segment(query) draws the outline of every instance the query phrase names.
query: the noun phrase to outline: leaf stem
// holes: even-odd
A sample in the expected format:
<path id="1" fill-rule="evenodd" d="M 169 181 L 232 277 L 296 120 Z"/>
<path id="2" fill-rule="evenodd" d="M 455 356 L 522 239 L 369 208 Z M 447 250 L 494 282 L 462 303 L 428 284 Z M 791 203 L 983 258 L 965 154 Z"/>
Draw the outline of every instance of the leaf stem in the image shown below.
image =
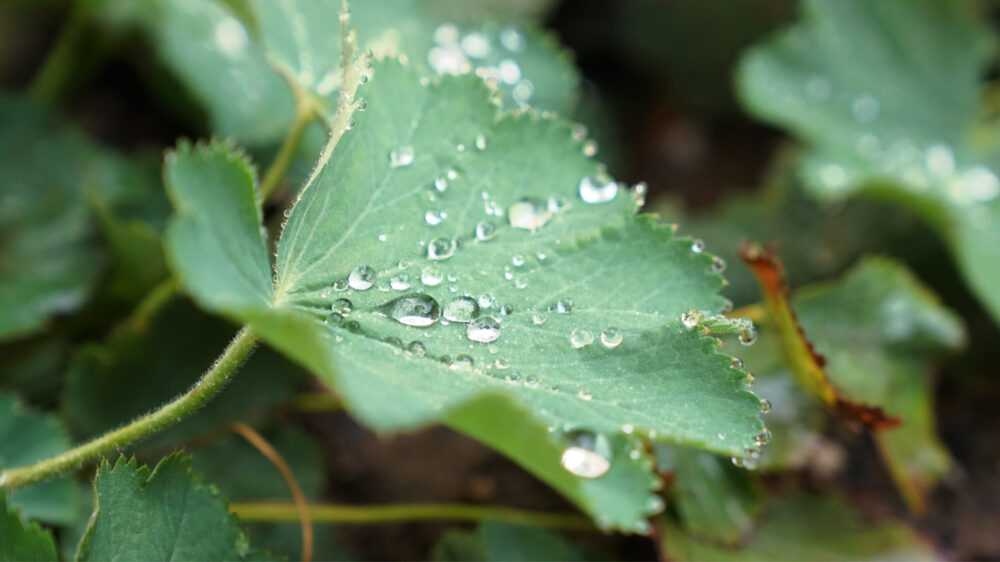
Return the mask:
<path id="1" fill-rule="evenodd" d="M 254 350 L 257 340 L 256 336 L 246 327 L 240 331 L 211 368 L 185 393 L 160 408 L 120 428 L 70 450 L 32 465 L 8 469 L 0 473 L 0 487 L 12 489 L 39 481 L 75 467 L 83 463 L 156 433 L 182 420 L 210 401 L 226 385 L 242 363 Z"/>
<path id="2" fill-rule="evenodd" d="M 156 316 L 160 309 L 169 302 L 176 294 L 181 285 L 176 277 L 170 276 L 152 288 L 140 302 L 126 322 L 134 331 L 145 331 L 148 327 L 152 318 Z"/>
<path id="3" fill-rule="evenodd" d="M 452 520 L 457 521 L 500 520 L 508 522 L 555 528 L 581 530 L 594 530 L 594 525 L 588 517 L 573 513 L 561 513 L 541 512 L 498 506 L 458 504 L 392 504 L 357 506 L 325 504 L 313 504 L 308 507 L 313 522 L 320 523 L 361 524 L 375 524 L 399 522 Z M 250 502 L 246 503 L 230 503 L 230 509 L 244 521 L 298 522 L 299 513 L 296 505 L 286 502 Z"/>
<path id="4" fill-rule="evenodd" d="M 293 85 L 292 87 L 296 105 L 295 117 L 289 130 L 274 160 L 266 171 L 259 188 L 259 195 L 262 202 L 266 201 L 275 191 L 288 171 L 296 150 L 308 125 L 313 119 L 315 115 L 315 106 L 308 96 Z M 295 83 L 289 81 L 290 85 Z"/>
<path id="5" fill-rule="evenodd" d="M 29 93 L 34 99 L 46 103 L 53 101 L 58 95 L 61 89 L 69 82 L 70 74 L 76 66 L 74 62 L 80 53 L 81 41 L 86 38 L 86 17 L 85 10 L 80 3 L 72 3 L 67 21 L 60 31 L 55 43 L 39 71 L 35 75 L 28 89 Z"/>

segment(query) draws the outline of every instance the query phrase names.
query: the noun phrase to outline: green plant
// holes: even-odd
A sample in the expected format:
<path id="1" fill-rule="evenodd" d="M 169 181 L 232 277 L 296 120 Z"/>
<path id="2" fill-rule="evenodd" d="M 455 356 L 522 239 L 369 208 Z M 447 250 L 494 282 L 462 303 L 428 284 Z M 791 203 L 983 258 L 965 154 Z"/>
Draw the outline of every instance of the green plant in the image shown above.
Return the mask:
<path id="1" fill-rule="evenodd" d="M 996 336 L 1000 297 L 992 278 L 1000 261 L 1000 183 L 994 170 L 995 124 L 980 108 L 979 79 L 994 43 L 971 3 L 939 0 L 804 0 L 801 21 L 746 50 L 737 69 L 737 92 L 753 115 L 788 129 L 804 146 L 780 150 L 762 189 L 697 214 L 613 178 L 581 118 L 612 139 L 607 114 L 588 113 L 574 61 L 525 4 L 398 0 L 353 2 L 285 1 L 108 0 L 72 3 L 58 41 L 26 92 L 0 97 L 0 169 L 4 170 L 0 232 L 0 384 L 0 559 L 148 559 L 353 558 L 358 552 L 313 527 L 432 520 L 481 522 L 475 531 L 452 529 L 429 552 L 435 559 L 571 559 L 622 556 L 600 533 L 649 535 L 662 555 L 678 559 L 932 557 L 935 550 L 901 521 L 866 525 L 855 507 L 834 492 L 804 491 L 800 474 L 829 478 L 836 430 L 865 429 L 902 499 L 914 515 L 926 512 L 928 495 L 954 462 L 937 429 L 931 373 L 943 358 Z M 365 505 L 325 502 L 329 450 L 318 437 L 342 412 L 368 430 L 387 435 L 443 425 L 502 454 L 571 504 L 558 510 L 520 510 L 498 502 Z M 207 139 L 177 141 L 160 164 L 143 152 L 128 156 L 95 143 L 51 106 L 85 79 L 80 52 L 121 53 L 132 41 L 145 47 L 136 62 L 159 108 Z M 962 278 L 913 257 L 913 249 L 935 265 L 953 254 Z M 645 206 L 703 236 L 688 238 Z M 557 529 L 586 536 L 583 546 L 568 541 Z M 780 240 L 779 251 L 743 239 Z M 962 362 L 975 373 L 976 347 Z M 964 278 L 983 309 L 961 291 Z M 926 284 L 945 291 L 947 307 Z"/>

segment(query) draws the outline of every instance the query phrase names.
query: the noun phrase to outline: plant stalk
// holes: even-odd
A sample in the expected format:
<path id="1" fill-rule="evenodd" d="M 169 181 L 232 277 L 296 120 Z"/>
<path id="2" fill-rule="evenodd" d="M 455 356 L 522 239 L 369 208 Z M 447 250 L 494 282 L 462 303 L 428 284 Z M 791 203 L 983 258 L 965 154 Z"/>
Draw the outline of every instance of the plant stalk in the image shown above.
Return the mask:
<path id="1" fill-rule="evenodd" d="M 312 120 L 315 114 L 314 105 L 305 94 L 298 91 L 297 87 L 293 86 L 293 92 L 295 96 L 296 107 L 295 116 L 291 126 L 283 141 L 278 153 L 266 172 L 260 184 L 259 193 L 261 202 L 265 202 L 277 189 L 288 170 L 293 159 L 296 150 L 308 125 Z"/>
<path id="2" fill-rule="evenodd" d="M 311 504 L 308 509 L 314 523 L 369 524 L 421 521 L 440 521 L 444 520 L 459 521 L 499 520 L 507 522 L 555 528 L 581 530 L 594 530 L 594 526 L 589 518 L 575 513 L 557 513 L 532 511 L 499 506 L 456 504 L 397 504 L 357 506 L 322 504 Z M 246 522 L 298 522 L 299 510 L 292 502 L 251 502 L 247 503 L 230 503 L 230 510 Z"/>
<path id="3" fill-rule="evenodd" d="M 53 101 L 70 80 L 76 65 L 82 42 L 86 37 L 86 17 L 85 10 L 77 3 L 73 3 L 67 20 L 60 32 L 55 44 L 47 56 L 41 68 L 34 77 L 28 89 L 30 95 L 37 100 L 46 103 Z"/>
<path id="4" fill-rule="evenodd" d="M 48 478 L 156 433 L 186 418 L 217 395 L 229 381 L 243 362 L 254 350 L 258 338 L 244 326 L 211 368 L 184 394 L 156 410 L 120 428 L 70 450 L 32 465 L 4 470 L 0 475 L 0 487 L 10 490 Z"/>

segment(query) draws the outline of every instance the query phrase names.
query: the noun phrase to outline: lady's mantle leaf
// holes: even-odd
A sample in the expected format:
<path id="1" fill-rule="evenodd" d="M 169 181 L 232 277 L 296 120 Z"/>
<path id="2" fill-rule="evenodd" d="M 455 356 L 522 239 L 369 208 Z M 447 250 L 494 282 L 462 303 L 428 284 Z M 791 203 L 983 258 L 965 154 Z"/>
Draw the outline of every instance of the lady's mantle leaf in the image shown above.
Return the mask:
<path id="1" fill-rule="evenodd" d="M 140 467 L 135 459 L 127 461 L 122 456 L 112 467 L 105 461 L 98 471 L 95 483 L 96 495 L 95 511 L 77 553 L 77 560 L 239 560 L 260 554 L 250 550 L 248 536 L 238 526 L 236 517 L 228 512 L 226 504 L 208 484 L 190 470 L 190 459 L 179 453 L 163 458 L 152 473 L 146 465 Z"/>
<path id="2" fill-rule="evenodd" d="M 925 215 L 952 247 L 970 285 L 996 319 L 1000 319 L 1000 290 L 995 282 L 1000 273 L 996 250 L 1000 243 L 1000 141 L 995 120 L 981 120 L 979 82 L 996 44 L 986 28 L 975 20 L 972 3 L 960 0 L 884 0 L 810 0 L 803 2 L 803 21 L 748 53 L 739 72 L 741 94 L 747 107 L 761 118 L 790 129 L 813 148 L 802 171 L 815 191 L 828 198 L 863 192 L 905 204 Z"/>
<path id="3" fill-rule="evenodd" d="M 57 556 L 55 546 L 51 534 L 36 523 L 27 523 L 22 520 L 17 510 L 8 505 L 6 494 L 0 490 L 0 560 L 27 561 L 35 561 L 56 560 Z"/>
<path id="4" fill-rule="evenodd" d="M 640 529 L 652 481 L 634 437 L 683 443 L 732 455 L 744 455 L 761 431 L 759 400 L 745 388 L 744 376 L 701 330 L 686 327 L 679 318 L 687 310 L 719 311 L 721 278 L 710 272 L 712 257 L 692 250 L 692 244 L 646 218 L 636 218 L 637 194 L 612 181 L 589 156 L 570 125 L 526 114 L 498 116 L 485 87 L 474 77 L 445 77 L 440 84 L 421 86 L 419 75 L 394 61 L 376 64 L 371 82 L 358 91 L 369 103 L 334 149 L 325 153 L 290 216 L 278 246 L 276 289 L 270 303 L 263 300 L 269 276 L 250 176 L 244 163 L 218 146 L 183 148 L 170 158 L 165 175 L 180 216 L 170 229 L 170 256 L 200 303 L 250 324 L 265 340 L 306 365 L 337 390 L 355 415 L 376 429 L 398 429 L 442 419 L 513 457 L 610 525 Z M 608 441 L 612 468 L 604 478 L 583 479 L 559 468 L 559 456 L 581 429 Z M 624 496 L 613 474 L 635 474 L 622 484 L 633 491 Z M 470 410 L 468 401 L 482 394 L 501 395 L 480 398 L 481 411 Z M 516 427 L 524 438 L 509 438 Z"/>

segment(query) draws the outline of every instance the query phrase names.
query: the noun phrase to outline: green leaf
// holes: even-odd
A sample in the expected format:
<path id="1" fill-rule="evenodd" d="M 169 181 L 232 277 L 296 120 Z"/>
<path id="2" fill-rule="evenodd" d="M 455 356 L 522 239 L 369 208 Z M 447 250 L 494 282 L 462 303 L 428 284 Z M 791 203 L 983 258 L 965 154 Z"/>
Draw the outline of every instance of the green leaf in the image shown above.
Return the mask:
<path id="1" fill-rule="evenodd" d="M 185 392 L 197 379 L 231 338 L 234 330 L 231 326 L 196 310 L 190 303 L 179 297 L 164 306 L 148 325 L 122 324 L 105 342 L 87 344 L 76 353 L 69 367 L 61 404 L 71 429 L 81 438 L 92 437 L 121 425 Z M 260 419 L 282 401 L 290 399 L 303 375 L 299 369 L 270 350 L 260 350 L 246 364 L 224 392 L 203 409 L 142 445 L 146 447 L 163 446 L 202 435 L 232 421 L 251 422 Z"/>
<path id="2" fill-rule="evenodd" d="M 862 261 L 842 279 L 802 289 L 793 296 L 792 302 L 807 336 L 827 359 L 826 371 L 834 385 L 855 399 L 882 406 L 890 415 L 898 415 L 904 420 L 901 427 L 875 433 L 876 439 L 895 480 L 909 503 L 919 510 L 922 506 L 922 496 L 946 471 L 950 464 L 950 455 L 937 436 L 932 403 L 932 392 L 926 373 L 931 362 L 942 355 L 962 348 L 965 341 L 964 328 L 959 318 L 948 309 L 901 264 L 884 258 L 869 258 Z"/>
<path id="3" fill-rule="evenodd" d="M 559 535 L 548 530 L 537 527 L 505 523 L 496 521 L 481 522 L 475 532 L 452 530 L 445 534 L 433 548 L 432 559 L 438 561 L 458 561 L 462 560 L 491 561 L 565 561 L 606 559 L 605 555 L 598 554 L 590 550 L 571 543 Z"/>
<path id="4" fill-rule="evenodd" d="M 28 523 L 24 522 L 16 509 L 8 505 L 5 491 L 0 491 L 0 560 L 9 561 L 45 561 L 58 559 L 52 535 L 37 524 L 33 522 Z"/>
<path id="5" fill-rule="evenodd" d="M 250 550 L 247 534 L 239 528 L 236 517 L 228 512 L 226 502 L 201 478 L 190 470 L 190 458 L 178 453 L 163 458 L 152 472 L 146 465 L 140 467 L 135 459 L 127 461 L 122 457 L 112 466 L 105 461 L 98 471 L 95 483 L 96 497 L 95 510 L 77 555 L 78 560 L 142 559 L 151 560 L 240 560 L 259 554 Z"/>
<path id="6" fill-rule="evenodd" d="M 710 540 L 735 546 L 753 527 L 755 519 L 764 506 L 749 471 L 733 466 L 729 459 L 688 448 L 661 444 L 654 448 L 659 469 L 669 471 L 673 474 L 672 485 L 667 492 L 687 533 Z"/>
<path id="7" fill-rule="evenodd" d="M 1000 179 L 996 176 L 1000 157 L 1000 139 L 994 122 L 980 119 L 980 78 L 994 53 L 995 40 L 977 20 L 971 2 L 927 0 L 916 1 L 811 0 L 804 2 L 802 22 L 747 53 L 739 71 L 739 85 L 745 105 L 760 118 L 787 128 L 813 149 L 803 164 L 803 175 L 816 193 L 833 198 L 859 193 L 898 202 L 922 213 L 938 230 L 951 247 L 970 286 L 996 318 L 1000 318 L 1000 293 L 995 282 L 1000 266 L 994 254 L 1000 242 Z"/>
<path id="8" fill-rule="evenodd" d="M 4 201 L 0 208 L 0 328 L 0 340 L 22 337 L 39 330 L 50 316 L 76 311 L 86 300 L 97 282 L 106 258 L 97 243 L 93 222 L 84 194 L 87 187 L 96 190 L 112 205 L 137 193 L 148 195 L 146 181 L 134 166 L 108 150 L 93 145 L 61 118 L 19 98 L 0 96 L 0 119 L 4 124 L 0 134 L 0 167 L 4 172 Z"/>
<path id="9" fill-rule="evenodd" d="M 823 560 L 935 560 L 934 551 L 906 526 L 895 522 L 867 523 L 844 501 L 832 496 L 798 494 L 783 498 L 770 507 L 749 542 L 738 549 L 729 549 L 702 542 L 688 535 L 665 517 L 660 547 L 667 558 L 680 560 L 779 560 L 800 561 Z"/>
<path id="10" fill-rule="evenodd" d="M 6 468 L 31 464 L 66 450 L 70 445 L 65 431 L 55 416 L 33 412 L 25 408 L 10 396 L 0 394 L 0 466 Z M 72 522 L 78 500 L 76 488 L 68 477 L 61 477 L 20 489 L 10 494 L 7 500 L 11 506 L 19 508 L 25 517 L 58 524 Z"/>
<path id="11" fill-rule="evenodd" d="M 498 117 L 485 88 L 473 77 L 444 78 L 441 83 L 422 87 L 417 73 L 394 62 L 376 64 L 372 81 L 363 88 L 368 110 L 355 114 L 356 124 L 319 165 L 290 216 L 278 246 L 276 293 L 270 303 L 258 303 L 268 271 L 252 201 L 252 176 L 238 171 L 246 165 L 219 146 L 181 147 L 164 174 L 180 215 L 169 229 L 169 252 L 189 291 L 204 305 L 249 323 L 264 339 L 317 373 L 341 394 L 352 413 L 377 430 L 400 429 L 442 419 L 511 456 L 610 525 L 642 529 L 651 480 L 639 454 L 631 458 L 616 446 L 614 468 L 606 478 L 582 479 L 558 469 L 559 451 L 568 448 L 562 432 L 578 429 L 610 435 L 624 431 L 741 456 L 761 431 L 759 402 L 713 340 L 678 320 L 687 309 L 719 310 L 721 278 L 710 272 L 713 257 L 692 251 L 692 244 L 646 218 L 635 219 L 637 195 L 613 184 L 605 189 L 618 195 L 600 204 L 587 204 L 578 193 L 583 177 L 605 184 L 600 167 L 586 157 L 569 124 L 528 115 Z M 451 314 L 451 300 L 473 298 L 480 322 L 497 322 L 499 338 L 491 342 Z M 433 318 L 406 318 L 398 298 L 423 300 Z M 497 428 L 513 424 L 527 412 L 520 440 L 509 439 Z M 467 401 L 486 393 L 510 398 L 484 398 L 479 411 L 467 409 Z M 609 483 L 627 473 L 628 496 Z M 201 168 L 214 171 L 202 178 L 193 171 Z"/>

